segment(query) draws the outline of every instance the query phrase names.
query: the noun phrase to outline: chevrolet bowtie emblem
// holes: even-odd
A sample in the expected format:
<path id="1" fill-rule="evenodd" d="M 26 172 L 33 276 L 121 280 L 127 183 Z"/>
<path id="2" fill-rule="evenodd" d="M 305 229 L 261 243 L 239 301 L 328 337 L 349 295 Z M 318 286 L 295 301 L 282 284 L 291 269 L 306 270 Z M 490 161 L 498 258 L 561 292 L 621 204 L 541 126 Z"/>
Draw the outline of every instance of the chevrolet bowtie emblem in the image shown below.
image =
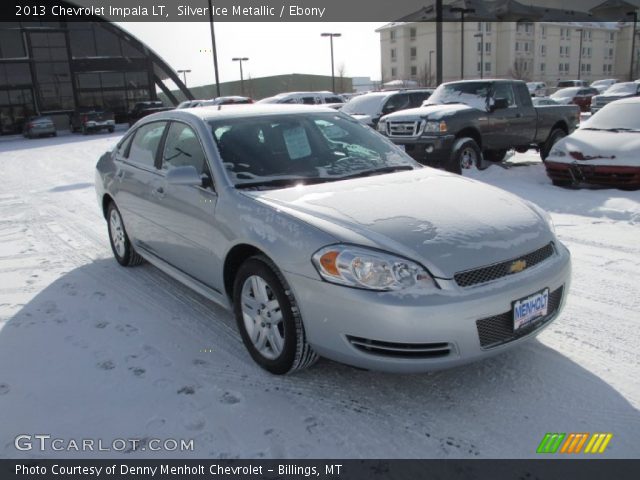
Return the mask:
<path id="1" fill-rule="evenodd" d="M 509 267 L 509 274 L 511 274 L 518 273 L 522 271 L 527 267 L 527 263 L 526 260 L 521 259 L 519 260 L 513 261 Z"/>

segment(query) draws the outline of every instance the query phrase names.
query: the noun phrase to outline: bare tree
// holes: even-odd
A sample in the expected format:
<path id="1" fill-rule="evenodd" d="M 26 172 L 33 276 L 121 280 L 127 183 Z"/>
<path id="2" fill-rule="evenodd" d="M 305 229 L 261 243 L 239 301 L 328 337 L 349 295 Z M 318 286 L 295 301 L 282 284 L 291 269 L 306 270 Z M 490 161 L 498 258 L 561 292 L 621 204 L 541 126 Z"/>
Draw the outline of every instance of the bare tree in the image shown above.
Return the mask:
<path id="1" fill-rule="evenodd" d="M 529 62 L 522 59 L 518 59 L 514 61 L 513 67 L 509 71 L 510 76 L 515 79 L 528 81 L 530 78 L 530 72 L 528 68 Z"/>
<path id="2" fill-rule="evenodd" d="M 417 79 L 419 86 L 426 87 L 431 87 L 434 82 L 434 75 L 429 71 L 429 67 L 426 62 L 419 70 Z"/>

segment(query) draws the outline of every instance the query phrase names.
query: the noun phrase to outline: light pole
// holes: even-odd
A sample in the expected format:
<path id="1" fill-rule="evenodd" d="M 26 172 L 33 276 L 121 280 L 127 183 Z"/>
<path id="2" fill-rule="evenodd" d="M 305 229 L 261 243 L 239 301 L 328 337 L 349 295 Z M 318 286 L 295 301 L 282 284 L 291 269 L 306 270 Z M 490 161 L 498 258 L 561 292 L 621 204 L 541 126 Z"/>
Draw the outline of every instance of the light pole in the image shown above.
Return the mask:
<path id="1" fill-rule="evenodd" d="M 247 57 L 235 57 L 231 59 L 233 60 L 231 61 L 238 61 L 240 66 L 240 70 L 241 88 L 241 93 L 244 97 L 244 85 L 242 63 L 243 61 L 247 61 L 250 59 Z"/>
<path id="2" fill-rule="evenodd" d="M 191 70 L 189 69 L 184 69 L 182 70 L 177 70 L 177 73 L 182 73 L 183 75 L 183 81 L 185 85 L 186 88 L 187 86 L 187 82 L 186 75 L 187 73 L 191 73 Z"/>
<path id="3" fill-rule="evenodd" d="M 466 13 L 474 13 L 475 9 L 471 8 L 451 7 L 449 12 L 456 13 L 460 13 L 461 17 L 460 16 L 461 36 L 461 80 L 465 79 L 464 78 L 464 17 Z"/>
<path id="4" fill-rule="evenodd" d="M 637 20 L 637 11 L 636 10 L 625 13 L 628 16 L 633 16 L 633 24 L 632 39 L 631 52 L 630 67 L 629 80 L 632 81 L 634 80 L 634 71 L 635 49 L 636 28 Z"/>
<path id="5" fill-rule="evenodd" d="M 433 77 L 432 74 L 432 55 L 434 52 L 434 50 L 430 50 L 429 53 L 429 86 L 432 86 Z"/>
<path id="6" fill-rule="evenodd" d="M 210 31 L 212 42 L 212 53 L 213 57 L 214 69 L 217 97 L 221 97 L 220 88 L 219 77 L 217 57 L 217 52 L 215 34 L 214 30 L 213 13 L 213 9 L 212 0 L 208 0 L 209 8 Z"/>
<path id="7" fill-rule="evenodd" d="M 474 38 L 480 38 L 480 78 L 483 79 L 484 61 L 484 34 L 482 33 L 478 33 L 474 35 Z"/>
<path id="8" fill-rule="evenodd" d="M 581 78 L 582 53 L 583 37 L 584 36 L 582 27 L 575 30 L 580 33 L 579 51 L 578 66 L 578 74 L 577 79 L 580 80 Z"/>
<path id="9" fill-rule="evenodd" d="M 321 37 L 328 37 L 330 38 L 331 60 L 331 66 L 332 86 L 332 90 L 335 94 L 335 86 L 334 63 L 333 40 L 334 37 L 341 37 L 341 33 L 321 33 Z"/>

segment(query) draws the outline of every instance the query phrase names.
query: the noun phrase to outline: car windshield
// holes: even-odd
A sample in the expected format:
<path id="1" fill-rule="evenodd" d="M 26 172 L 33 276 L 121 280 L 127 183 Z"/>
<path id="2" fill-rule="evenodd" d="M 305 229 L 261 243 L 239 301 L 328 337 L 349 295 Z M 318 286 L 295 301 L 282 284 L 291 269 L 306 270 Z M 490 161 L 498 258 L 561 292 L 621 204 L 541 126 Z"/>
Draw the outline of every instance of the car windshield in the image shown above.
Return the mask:
<path id="1" fill-rule="evenodd" d="M 382 103 L 387 96 L 385 93 L 377 93 L 375 94 L 363 95 L 355 97 L 349 100 L 341 109 L 342 112 L 352 115 L 376 115 L 380 112 Z"/>
<path id="2" fill-rule="evenodd" d="M 612 85 L 606 92 L 608 94 L 635 94 L 639 85 L 634 82 L 626 82 L 624 83 L 620 83 Z"/>
<path id="3" fill-rule="evenodd" d="M 563 98 L 572 97 L 576 96 L 577 92 L 578 92 L 579 88 L 575 87 L 573 88 L 567 88 L 560 90 L 556 92 L 551 95 L 551 98 Z"/>
<path id="4" fill-rule="evenodd" d="M 452 104 L 464 104 L 480 110 L 487 111 L 487 101 L 490 89 L 490 83 L 486 82 L 462 82 L 464 83 L 446 84 L 439 86 L 424 104 L 425 105 Z"/>
<path id="5" fill-rule="evenodd" d="M 322 113 L 309 113 L 260 116 L 211 121 L 210 125 L 224 165 L 233 184 L 238 188 L 280 188 L 302 184 L 318 183 L 419 168 L 421 167 L 401 150 L 369 127 L 341 113 Z"/>
<path id="6" fill-rule="evenodd" d="M 581 125 L 580 129 L 617 131 L 632 131 L 636 132 L 640 131 L 640 103 L 623 103 L 615 102 L 607 105 L 595 114 L 588 120 Z"/>

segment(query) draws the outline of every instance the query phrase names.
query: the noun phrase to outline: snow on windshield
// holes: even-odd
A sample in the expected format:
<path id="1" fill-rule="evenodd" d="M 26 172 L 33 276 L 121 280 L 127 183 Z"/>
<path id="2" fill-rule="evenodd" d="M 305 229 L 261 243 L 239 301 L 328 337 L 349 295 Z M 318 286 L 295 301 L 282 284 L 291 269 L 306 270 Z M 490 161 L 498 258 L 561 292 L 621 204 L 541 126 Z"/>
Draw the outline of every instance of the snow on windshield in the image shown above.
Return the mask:
<path id="1" fill-rule="evenodd" d="M 386 96 L 385 94 L 367 94 L 355 97 L 348 101 L 341 109 L 342 112 L 352 115 L 375 115 L 379 113 L 381 104 Z"/>
<path id="2" fill-rule="evenodd" d="M 636 93 L 636 89 L 638 88 L 638 84 L 634 82 L 629 82 L 627 83 L 621 83 L 612 85 L 606 92 L 608 94 L 629 94 Z"/>
<path id="3" fill-rule="evenodd" d="M 487 99 L 489 92 L 490 84 L 486 82 L 466 82 L 464 83 L 444 85 L 437 88 L 435 92 L 430 96 L 425 105 L 450 104 L 457 103 L 464 104 L 477 109 L 487 111 Z"/>

